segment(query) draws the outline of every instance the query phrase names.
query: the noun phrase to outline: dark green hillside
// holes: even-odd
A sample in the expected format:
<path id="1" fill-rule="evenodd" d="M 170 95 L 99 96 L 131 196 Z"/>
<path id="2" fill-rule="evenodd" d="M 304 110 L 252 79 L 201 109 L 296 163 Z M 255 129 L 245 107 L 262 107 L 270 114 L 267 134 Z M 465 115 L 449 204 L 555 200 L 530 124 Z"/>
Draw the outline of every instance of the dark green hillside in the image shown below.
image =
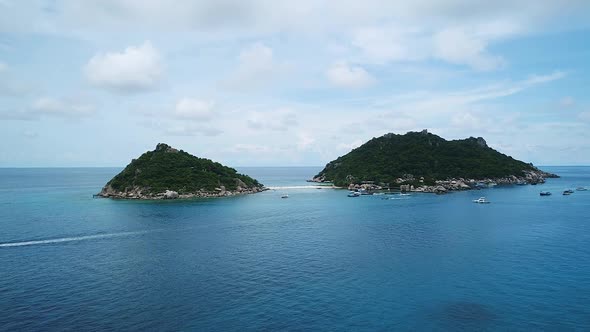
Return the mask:
<path id="1" fill-rule="evenodd" d="M 138 159 L 134 159 L 124 170 L 107 183 L 113 190 L 122 192 L 129 191 L 135 188 L 140 188 L 143 194 L 155 194 L 169 190 L 176 191 L 180 194 L 194 193 L 200 191 L 214 191 L 222 186 L 227 190 L 236 190 L 239 186 L 247 188 L 263 187 L 258 181 L 248 176 L 240 174 L 234 169 L 208 159 L 199 158 L 181 150 L 176 150 L 165 144 L 158 144 L 155 150 L 144 153 Z"/>
<path id="2" fill-rule="evenodd" d="M 518 176 L 523 176 L 525 170 L 537 170 L 534 166 L 505 155 L 487 146 L 483 138 L 472 138 L 448 141 L 436 135 L 425 132 L 410 132 L 404 135 L 388 134 L 371 140 L 347 154 L 327 164 L 325 168 L 317 175 L 316 179 L 331 181 L 340 186 L 355 182 L 366 181 L 374 181 L 384 183 L 394 183 L 396 179 L 402 177 L 406 174 L 410 174 L 417 178 L 424 177 L 427 183 L 436 180 L 443 180 L 451 178 L 467 178 L 472 179 L 499 178 L 513 175 Z"/>

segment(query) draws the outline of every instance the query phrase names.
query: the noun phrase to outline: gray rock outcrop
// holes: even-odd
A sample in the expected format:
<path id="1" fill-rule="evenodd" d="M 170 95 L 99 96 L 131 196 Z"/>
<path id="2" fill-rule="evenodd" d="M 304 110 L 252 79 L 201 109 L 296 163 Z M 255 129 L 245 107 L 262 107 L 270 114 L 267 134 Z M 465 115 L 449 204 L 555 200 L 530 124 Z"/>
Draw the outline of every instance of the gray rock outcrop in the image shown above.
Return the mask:
<path id="1" fill-rule="evenodd" d="M 164 199 L 175 199 L 179 198 L 179 196 L 178 192 L 169 190 L 166 190 L 163 196 Z"/>

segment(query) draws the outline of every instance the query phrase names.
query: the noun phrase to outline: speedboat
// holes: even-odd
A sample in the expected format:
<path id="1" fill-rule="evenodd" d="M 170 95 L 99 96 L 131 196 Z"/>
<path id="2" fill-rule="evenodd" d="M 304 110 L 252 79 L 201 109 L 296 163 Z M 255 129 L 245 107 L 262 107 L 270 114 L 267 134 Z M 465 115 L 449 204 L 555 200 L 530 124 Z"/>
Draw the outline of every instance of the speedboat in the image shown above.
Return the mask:
<path id="1" fill-rule="evenodd" d="M 579 187 L 575 189 L 578 191 L 587 191 L 588 189 L 584 187 Z"/>
<path id="2" fill-rule="evenodd" d="M 361 194 L 360 193 L 355 191 L 352 191 L 346 196 L 351 197 L 359 197 Z"/>
<path id="3" fill-rule="evenodd" d="M 570 189 L 566 190 L 563 192 L 563 195 L 570 195 L 574 193 L 574 191 Z"/>
<path id="4" fill-rule="evenodd" d="M 550 196 L 551 194 L 551 192 L 545 191 L 541 191 L 540 194 L 540 196 Z"/>
<path id="5" fill-rule="evenodd" d="M 489 204 L 490 202 L 485 199 L 487 198 L 483 197 L 478 198 L 480 199 L 473 200 L 474 203 L 483 204 Z"/>

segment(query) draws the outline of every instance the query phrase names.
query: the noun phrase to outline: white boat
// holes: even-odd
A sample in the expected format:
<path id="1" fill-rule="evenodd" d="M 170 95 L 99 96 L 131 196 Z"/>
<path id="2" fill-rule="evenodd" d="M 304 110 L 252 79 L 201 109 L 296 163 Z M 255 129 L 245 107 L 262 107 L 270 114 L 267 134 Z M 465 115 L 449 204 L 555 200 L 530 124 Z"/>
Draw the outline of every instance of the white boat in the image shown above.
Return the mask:
<path id="1" fill-rule="evenodd" d="M 359 197 L 361 194 L 360 193 L 355 191 L 352 191 L 346 196 L 351 197 Z"/>
<path id="2" fill-rule="evenodd" d="M 480 197 L 479 199 L 473 200 L 474 203 L 483 204 L 489 204 L 490 202 L 491 201 L 487 201 L 485 197 Z"/>
<path id="3" fill-rule="evenodd" d="M 587 188 L 583 187 L 579 187 L 575 189 L 578 191 L 587 191 Z"/>
<path id="4" fill-rule="evenodd" d="M 287 194 L 285 194 L 280 197 L 282 198 L 289 198 L 289 195 Z"/>

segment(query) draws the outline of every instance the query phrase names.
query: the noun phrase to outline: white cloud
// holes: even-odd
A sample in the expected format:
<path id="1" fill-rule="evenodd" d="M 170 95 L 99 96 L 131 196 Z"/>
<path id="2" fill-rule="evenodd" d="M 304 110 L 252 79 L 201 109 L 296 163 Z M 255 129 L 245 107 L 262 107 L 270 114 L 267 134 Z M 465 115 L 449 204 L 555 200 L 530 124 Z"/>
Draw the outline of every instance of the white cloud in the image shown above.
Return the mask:
<path id="1" fill-rule="evenodd" d="M 182 0 L 176 1 L 172 7 L 166 0 L 91 0 L 82 2 L 74 0 L 63 0 L 61 5 L 64 19 L 72 23 L 79 24 L 85 21 L 92 27 L 106 29 L 127 26 L 130 21 L 137 22 L 141 27 L 167 31 L 176 31 L 183 29 L 211 31 L 216 29 L 225 30 L 247 27 L 251 29 L 258 19 L 265 20 L 265 8 L 273 8 L 272 3 L 267 6 L 264 1 L 245 2 L 236 0 L 211 0 L 200 1 Z"/>
<path id="2" fill-rule="evenodd" d="M 27 121 L 38 120 L 44 117 L 57 117 L 71 119 L 75 119 L 87 117 L 93 115 L 96 111 L 96 106 L 76 98 L 57 98 L 43 97 L 35 100 L 27 107 L 17 110 L 0 111 L 0 119 L 9 120 L 18 120 Z"/>
<path id="3" fill-rule="evenodd" d="M 468 65 L 478 70 L 490 70 L 495 69 L 503 65 L 505 61 L 501 57 L 488 54 L 486 50 L 487 42 L 482 36 L 478 36 L 464 28 L 457 28 L 456 27 L 442 30 L 436 33 L 433 38 L 434 48 L 434 56 L 442 60 L 455 64 L 463 64 Z"/>
<path id="4" fill-rule="evenodd" d="M 360 146 L 364 143 L 362 140 L 358 139 L 348 143 L 339 143 L 336 147 L 337 150 L 343 152 L 343 153 L 347 153 L 356 148 Z"/>
<path id="5" fill-rule="evenodd" d="M 415 107 L 414 111 L 425 111 L 429 110 L 435 112 L 441 112 L 445 110 L 451 110 L 488 100 L 505 97 L 516 94 L 535 85 L 546 83 L 563 78 L 566 74 L 560 70 L 553 73 L 545 75 L 534 75 L 524 80 L 499 84 L 494 84 L 469 90 L 429 96 L 422 96 L 412 105 Z"/>
<path id="6" fill-rule="evenodd" d="M 231 0 L 176 0 L 173 7 L 165 0 L 89 0 L 85 1 L 63 0 L 53 4 L 55 14 L 63 23 L 52 28 L 68 29 L 73 27 L 98 30 L 126 28 L 135 31 L 142 29 L 149 29 L 157 31 L 169 31 L 188 30 L 209 32 L 214 31 L 231 31 L 242 36 L 297 30 L 305 30 L 311 27 L 313 32 L 331 32 L 355 25 L 361 25 L 370 22 L 381 22 L 389 18 L 403 23 L 419 20 L 425 22 L 440 21 L 457 23 L 483 20 L 500 17 L 511 17 L 514 21 L 529 24 L 539 24 L 552 15 L 564 15 L 583 12 L 588 6 L 587 1 L 579 0 L 541 2 L 532 0 L 511 1 L 501 0 L 490 2 L 476 2 L 468 0 L 419 0 L 409 1 L 367 0 L 360 2 L 355 0 L 331 1 L 301 0 L 296 3 L 285 1 L 253 0 L 249 1 Z M 49 5 L 33 2 L 14 1 L 13 9 L 18 15 L 0 16 L 0 20 L 6 29 L 29 29 L 48 24 L 46 9 Z M 26 16 L 35 18 L 31 27 L 17 26 Z"/>
<path id="7" fill-rule="evenodd" d="M 342 60 L 334 64 L 327 70 L 326 75 L 331 83 L 337 86 L 349 88 L 361 88 L 366 87 L 374 83 L 375 79 L 363 68 L 359 66 L 352 66 Z"/>
<path id="8" fill-rule="evenodd" d="M 437 24 L 426 22 L 414 21 L 407 26 L 400 23 L 385 23 L 375 26 L 356 28 L 351 34 L 352 44 L 361 52 L 362 60 L 372 63 L 385 64 L 396 62 L 416 62 L 431 59 L 438 59 L 452 64 L 468 66 L 477 70 L 491 70 L 496 69 L 504 65 L 505 61 L 502 57 L 490 54 L 487 50 L 488 45 L 494 41 L 513 36 L 519 32 L 518 28 L 513 24 L 502 22 L 457 25 Z"/>
<path id="9" fill-rule="evenodd" d="M 560 71 L 554 71 L 554 72 L 550 74 L 540 75 L 532 75 L 527 78 L 523 83 L 522 85 L 526 87 L 537 84 L 550 82 L 556 80 L 560 79 L 566 76 L 567 74 L 566 72 Z"/>
<path id="10" fill-rule="evenodd" d="M 159 134 L 188 136 L 177 140 L 193 141 L 192 135 L 218 135 L 213 139 L 198 137 L 210 151 L 220 151 L 239 143 L 252 143 L 251 151 L 271 150 L 274 160 L 257 156 L 247 162 L 276 164 L 290 161 L 290 157 L 306 159 L 305 163 L 319 163 L 325 152 L 328 160 L 353 143 L 390 131 L 399 133 L 411 129 L 431 128 L 442 135 L 461 137 L 468 131 L 485 134 L 504 125 L 499 114 L 536 109 L 532 98 L 502 98 L 516 94 L 537 85 L 564 77 L 562 72 L 517 80 L 523 69 L 506 66 L 507 70 L 496 73 L 474 73 L 465 69 L 492 70 L 528 55 L 513 52 L 503 53 L 511 44 L 532 43 L 541 47 L 556 37 L 567 36 L 569 30 L 583 31 L 588 28 L 589 2 L 580 0 L 543 2 L 531 0 L 500 0 L 486 3 L 467 0 L 360 1 L 344 0 L 338 2 L 303 0 L 297 2 L 260 0 L 177 0 L 172 7 L 163 0 L 101 0 L 17 1 L 9 0 L 0 12 L 0 54 L 12 66 L 0 76 L 0 95 L 15 95 L 16 79 L 30 80 L 34 90 L 21 98 L 1 98 L 2 118 L 26 119 L 73 114 L 87 102 L 58 99 L 31 107 L 31 99 L 51 91 L 65 94 L 79 83 L 72 75 L 57 75 L 58 67 L 37 66 L 53 59 L 84 65 L 83 72 L 91 84 L 115 92 L 135 92 L 166 87 L 162 91 L 137 98 L 104 95 L 104 102 L 112 112 L 98 121 L 87 121 L 89 131 L 103 132 L 118 126 L 133 131 L 141 120 L 154 120 L 162 125 L 137 131 L 138 141 Z M 560 68 L 567 57 L 562 48 L 545 56 L 545 67 Z M 139 117 L 124 111 L 136 101 L 153 113 Z M 573 120 L 589 120 L 587 115 L 575 113 L 582 110 L 583 96 L 573 90 L 579 109 L 572 110 Z M 366 87 L 375 82 L 369 93 L 325 88 L 327 84 L 350 88 Z M 548 117 L 529 118 L 525 117 L 510 128 L 545 121 Z M 248 156 L 248 152 L 227 153 L 229 160 Z M 95 52 L 80 60 L 90 45 L 99 45 Z M 297 111 L 290 114 L 279 114 L 280 106 Z M 30 56 L 18 58 L 21 49 L 31 49 Z M 27 44 L 43 35 L 44 45 Z M 239 91 L 260 88 L 261 94 Z M 60 129 L 64 138 L 73 133 Z M 340 136 L 341 140 L 327 140 L 334 135 Z M 577 64 L 566 64 L 575 72 Z M 341 130 L 347 124 L 355 124 L 345 131 Z M 535 139 L 531 136 L 522 138 L 527 142 Z M 152 40 L 144 44 L 138 37 Z M 582 143 L 588 134 L 577 139 Z"/>
<path id="11" fill-rule="evenodd" d="M 306 132 L 302 132 L 297 135 L 298 140 L 296 145 L 297 149 L 297 150 L 301 151 L 306 150 L 313 146 L 313 145 L 316 141 L 315 137 L 314 137 L 310 134 Z"/>
<path id="12" fill-rule="evenodd" d="M 590 123 L 590 111 L 585 111 L 587 112 L 582 112 L 578 114 L 578 119 L 582 120 Z"/>
<path id="13" fill-rule="evenodd" d="M 486 2 L 465 0 L 416 0 L 412 1 L 366 0 L 360 2 L 356 0 L 329 1 L 301 0 L 296 2 L 260 0 L 243 1 L 237 0 L 177 0 L 172 7 L 166 0 L 61 0 L 57 1 L 10 1 L 6 10 L 0 10 L 0 32 L 18 32 L 54 34 L 81 37 L 85 39 L 106 39 L 113 34 L 134 36 L 163 34 L 183 32 L 189 35 L 191 40 L 248 40 L 259 39 L 274 34 L 296 34 L 321 38 L 335 34 L 340 34 L 354 28 L 379 23 L 396 22 L 401 26 L 436 25 L 438 29 L 454 25 L 463 25 L 475 22 L 504 21 L 521 23 L 527 31 L 543 30 L 551 23 L 564 18 L 587 27 L 589 3 L 583 0 L 551 1 L 542 2 L 531 0 L 512 1 L 504 0 Z"/>
<path id="14" fill-rule="evenodd" d="M 249 128 L 257 131 L 262 130 L 282 131 L 286 131 L 295 127 L 299 124 L 295 113 L 289 109 L 280 108 L 269 112 L 252 112 L 247 119 L 247 123 Z"/>
<path id="15" fill-rule="evenodd" d="M 147 128 L 160 131 L 164 134 L 170 136 L 217 136 L 223 133 L 223 130 L 219 129 L 222 125 L 218 123 L 212 123 L 215 118 L 215 102 L 211 100 L 206 100 L 184 97 L 177 101 L 172 110 L 169 110 L 170 105 L 154 105 L 142 107 L 135 106 L 136 114 L 145 117 L 138 123 Z"/>
<path id="16" fill-rule="evenodd" d="M 261 42 L 257 42 L 246 47 L 239 52 L 237 68 L 230 78 L 228 82 L 229 87 L 239 90 L 248 90 L 266 87 L 279 78 L 289 70 L 287 63 L 276 61 L 273 49 Z"/>
<path id="17" fill-rule="evenodd" d="M 408 37 L 412 37 L 413 42 L 417 39 L 415 35 L 407 31 L 401 31 L 395 28 L 377 27 L 365 27 L 360 28 L 353 32 L 352 39 L 352 44 L 362 50 L 369 60 L 379 63 L 394 61 L 414 60 L 420 57 L 415 49 L 410 49 Z"/>
<path id="18" fill-rule="evenodd" d="M 223 131 L 219 129 L 210 126 L 206 126 L 189 124 L 174 124 L 164 128 L 164 134 L 170 136 L 195 136 L 199 135 L 204 136 L 217 136 L 223 133 Z"/>
<path id="19" fill-rule="evenodd" d="M 91 105 L 73 100 L 49 98 L 45 97 L 36 100 L 31 107 L 31 112 L 41 116 L 47 116 L 70 117 L 74 118 L 79 117 L 84 117 L 93 114 L 95 111 L 95 107 Z"/>
<path id="20" fill-rule="evenodd" d="M 133 92 L 149 90 L 156 88 L 162 78 L 164 69 L 159 52 L 153 46 L 149 40 L 138 46 L 130 46 L 121 52 L 114 52 L 97 54 L 91 58 L 84 68 L 84 72 L 88 80 L 93 84 L 99 87 L 118 92 Z"/>
<path id="21" fill-rule="evenodd" d="M 462 112 L 464 113 L 459 113 L 452 116 L 451 120 L 451 124 L 455 127 L 466 129 L 482 129 L 482 126 L 491 124 L 485 121 L 480 117 L 476 115 L 472 112 Z"/>
<path id="22" fill-rule="evenodd" d="M 207 121 L 211 119 L 214 114 L 213 109 L 216 104 L 212 101 L 206 101 L 197 99 L 189 98 L 181 98 L 176 104 L 174 114 L 175 118 L 194 120 L 198 120 Z"/>
<path id="23" fill-rule="evenodd" d="M 519 113 L 509 108 L 501 110 L 502 115 L 497 115 L 491 110 L 488 102 L 514 95 L 538 85 L 561 79 L 566 75 L 562 72 L 556 72 L 546 75 L 535 75 L 519 81 L 511 82 L 502 82 L 469 89 L 445 92 L 429 91 L 414 92 L 371 100 L 373 106 L 356 113 L 367 114 L 365 117 L 357 116 L 351 121 L 343 116 L 336 118 L 343 124 L 337 128 L 347 133 L 349 138 L 362 137 L 389 132 L 403 133 L 409 130 L 433 129 L 437 133 L 460 132 L 470 135 L 480 133 L 497 131 L 500 126 L 502 131 L 508 128 L 517 128 Z"/>
<path id="24" fill-rule="evenodd" d="M 273 51 L 271 48 L 260 42 L 258 42 L 249 46 L 241 51 L 238 58 L 242 69 L 256 73 L 257 72 L 264 72 L 268 70 L 270 65 L 272 65 L 273 61 Z"/>

